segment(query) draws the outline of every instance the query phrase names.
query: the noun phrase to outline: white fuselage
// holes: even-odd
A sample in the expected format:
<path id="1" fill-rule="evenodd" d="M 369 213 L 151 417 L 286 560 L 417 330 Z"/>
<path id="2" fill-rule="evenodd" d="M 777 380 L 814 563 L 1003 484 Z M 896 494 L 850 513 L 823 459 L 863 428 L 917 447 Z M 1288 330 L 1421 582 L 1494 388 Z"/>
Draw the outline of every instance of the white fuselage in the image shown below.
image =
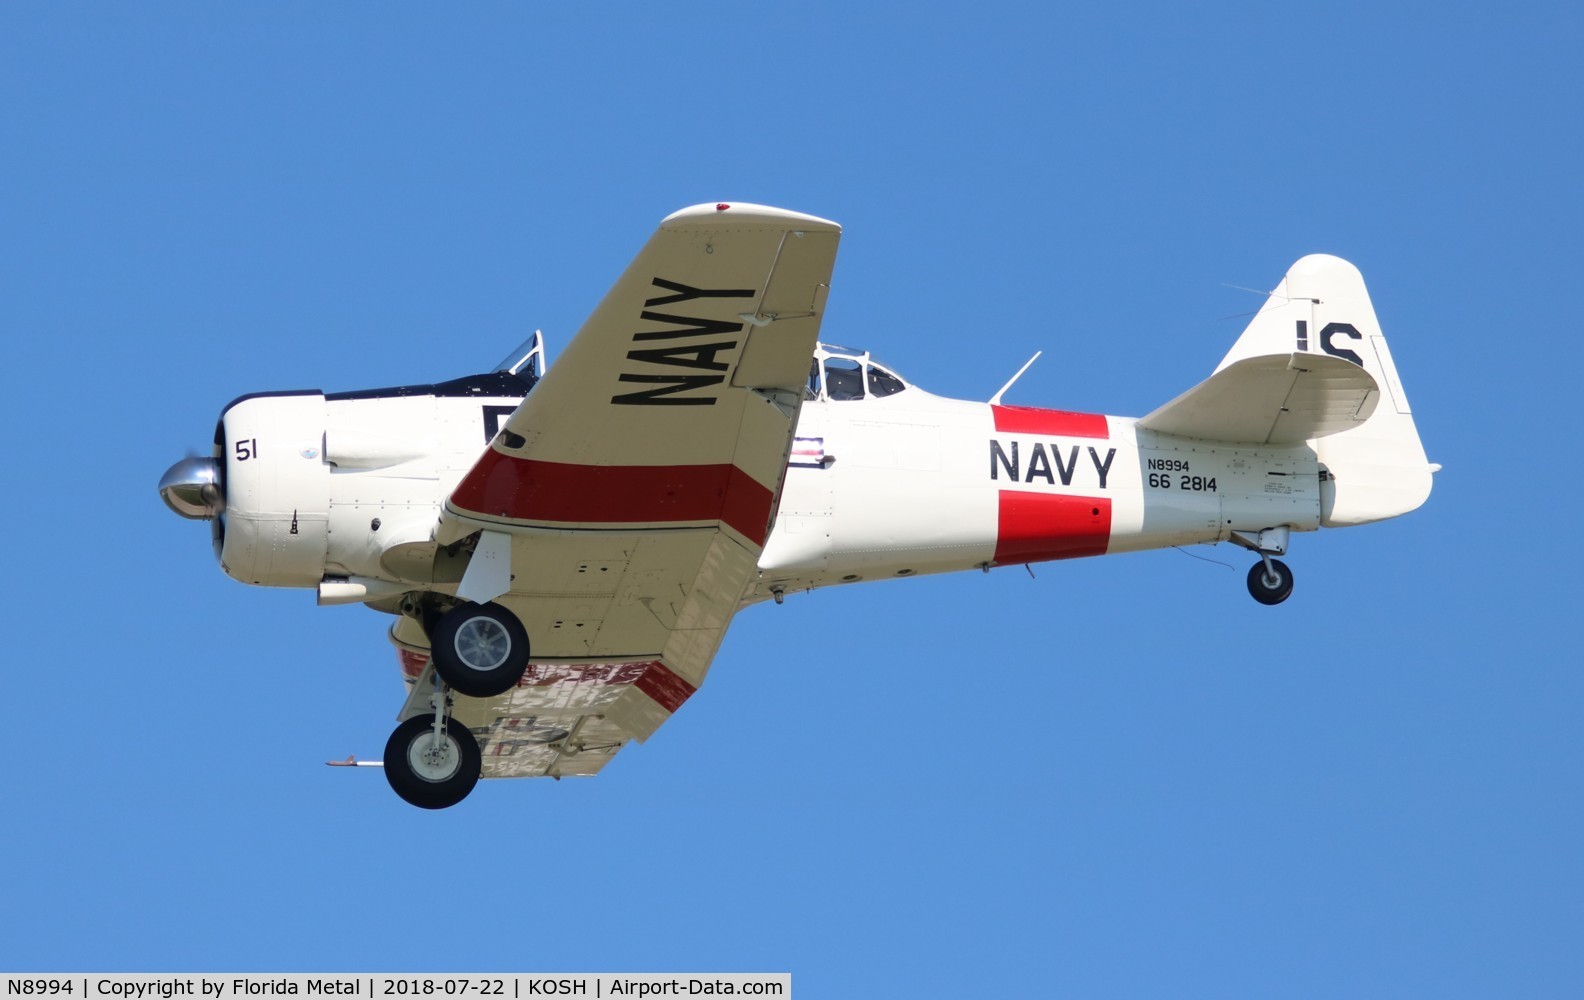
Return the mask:
<path id="1" fill-rule="evenodd" d="M 216 444 L 225 465 L 228 500 L 218 555 L 226 573 L 247 584 L 318 588 L 326 578 L 356 578 L 424 586 L 435 583 L 435 549 L 430 540 L 441 504 L 522 397 L 506 394 L 498 379 L 480 379 L 477 392 L 447 393 L 444 387 L 326 395 L 316 392 L 245 396 L 224 410 Z"/>
<path id="2" fill-rule="evenodd" d="M 803 404 L 784 487 L 748 601 L 827 585 L 1224 540 L 1230 531 L 1284 526 L 1309 531 L 1320 525 L 1322 477 L 1312 448 L 1215 445 L 1141 430 L 1133 419 L 946 399 L 912 387 L 889 397 L 808 401 Z M 452 590 L 462 569 L 449 572 L 430 537 L 441 505 L 520 397 L 482 393 L 325 396 L 316 392 L 245 397 L 222 415 L 229 496 L 221 559 L 227 572 L 244 583 L 317 588 L 327 580 L 359 579 L 371 588 Z"/>
<path id="3" fill-rule="evenodd" d="M 1224 540 L 1231 530 L 1256 530 L 1281 525 L 1304 531 L 1319 526 L 1319 472 L 1312 449 L 1214 445 L 1140 430 L 1133 419 L 951 400 L 913 389 L 887 398 L 806 402 L 774 529 L 761 559 L 761 586 L 756 596 L 834 584 Z"/>

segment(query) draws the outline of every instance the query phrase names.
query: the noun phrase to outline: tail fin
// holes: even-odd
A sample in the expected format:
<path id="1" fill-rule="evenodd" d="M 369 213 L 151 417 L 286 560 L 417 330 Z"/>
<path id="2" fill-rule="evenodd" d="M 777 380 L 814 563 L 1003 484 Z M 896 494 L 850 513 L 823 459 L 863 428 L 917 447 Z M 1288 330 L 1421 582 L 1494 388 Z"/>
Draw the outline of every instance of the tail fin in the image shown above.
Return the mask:
<path id="1" fill-rule="evenodd" d="M 1362 367 L 1376 380 L 1381 396 L 1368 419 L 1346 431 L 1315 439 L 1314 446 L 1322 468 L 1322 525 L 1330 526 L 1356 525 L 1400 515 L 1420 507 L 1431 491 L 1432 474 L 1402 386 L 1359 270 L 1347 261 L 1330 255 L 1308 255 L 1295 263 L 1216 370 L 1248 358 L 1297 352 L 1329 355 Z"/>

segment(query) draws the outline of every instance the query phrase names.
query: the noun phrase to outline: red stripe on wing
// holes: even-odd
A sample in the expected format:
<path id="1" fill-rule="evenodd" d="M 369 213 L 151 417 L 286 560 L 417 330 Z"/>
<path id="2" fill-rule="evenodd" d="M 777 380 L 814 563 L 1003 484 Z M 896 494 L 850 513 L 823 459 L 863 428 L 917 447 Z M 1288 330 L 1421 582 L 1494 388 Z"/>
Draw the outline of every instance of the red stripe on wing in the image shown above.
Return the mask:
<path id="1" fill-rule="evenodd" d="M 1105 415 L 1017 406 L 991 405 L 996 432 L 1036 434 L 1054 436 L 1101 438 L 1109 437 Z"/>
<path id="2" fill-rule="evenodd" d="M 518 684 L 519 688 L 573 688 L 583 685 L 614 686 L 632 686 L 643 692 L 668 712 L 674 712 L 698 689 L 659 660 L 634 662 L 566 665 L 530 664 Z"/>
<path id="3" fill-rule="evenodd" d="M 765 542 L 774 499 L 773 492 L 733 465 L 649 466 L 593 466 L 522 459 L 490 449 L 464 478 L 450 498 L 454 508 L 488 517 L 502 517 L 517 520 L 581 523 L 648 523 L 722 521 L 761 547 Z"/>
<path id="4" fill-rule="evenodd" d="M 404 679 L 409 682 L 416 682 L 430 659 L 430 655 L 403 648 L 397 648 L 398 656 Z"/>
<path id="5" fill-rule="evenodd" d="M 1111 525 L 1112 504 L 1110 499 L 1045 493 L 1003 490 L 999 492 L 997 545 L 994 556 L 995 563 L 1010 564 L 1105 554 L 1108 544 Z"/>
<path id="6" fill-rule="evenodd" d="M 659 661 L 653 661 L 635 681 L 634 685 L 667 711 L 673 713 L 698 689 Z"/>

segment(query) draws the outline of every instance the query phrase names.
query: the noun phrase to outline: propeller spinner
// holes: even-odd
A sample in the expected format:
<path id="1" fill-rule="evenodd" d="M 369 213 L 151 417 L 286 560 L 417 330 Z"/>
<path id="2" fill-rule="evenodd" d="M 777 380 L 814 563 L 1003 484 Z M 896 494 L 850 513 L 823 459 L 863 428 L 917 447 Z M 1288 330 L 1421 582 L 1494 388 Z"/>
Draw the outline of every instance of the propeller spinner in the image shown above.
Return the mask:
<path id="1" fill-rule="evenodd" d="M 223 483 L 223 471 L 218 459 L 211 457 L 189 456 L 171 466 L 162 477 L 159 484 L 160 495 L 169 508 L 184 518 L 199 520 L 212 520 L 225 511 L 225 493 Z"/>

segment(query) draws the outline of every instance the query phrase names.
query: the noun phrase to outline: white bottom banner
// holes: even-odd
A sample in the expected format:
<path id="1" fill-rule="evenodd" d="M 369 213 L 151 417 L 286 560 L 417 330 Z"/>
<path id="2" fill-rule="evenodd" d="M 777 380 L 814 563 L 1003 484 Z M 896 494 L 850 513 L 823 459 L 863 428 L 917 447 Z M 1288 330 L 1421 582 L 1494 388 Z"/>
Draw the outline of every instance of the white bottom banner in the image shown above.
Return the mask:
<path id="1" fill-rule="evenodd" d="M 438 975 L 383 973 L 331 974 L 285 973 L 181 973 L 7 974 L 1 999 L 30 998 L 37 1000 L 167 1000 L 190 997 L 199 1000 L 242 1000 L 278 997 L 358 997 L 367 1000 L 437 1000 L 441 998 L 503 1000 L 543 997 L 623 998 L 736 996 L 790 998 L 791 973 L 730 973 L 527 973 Z"/>

